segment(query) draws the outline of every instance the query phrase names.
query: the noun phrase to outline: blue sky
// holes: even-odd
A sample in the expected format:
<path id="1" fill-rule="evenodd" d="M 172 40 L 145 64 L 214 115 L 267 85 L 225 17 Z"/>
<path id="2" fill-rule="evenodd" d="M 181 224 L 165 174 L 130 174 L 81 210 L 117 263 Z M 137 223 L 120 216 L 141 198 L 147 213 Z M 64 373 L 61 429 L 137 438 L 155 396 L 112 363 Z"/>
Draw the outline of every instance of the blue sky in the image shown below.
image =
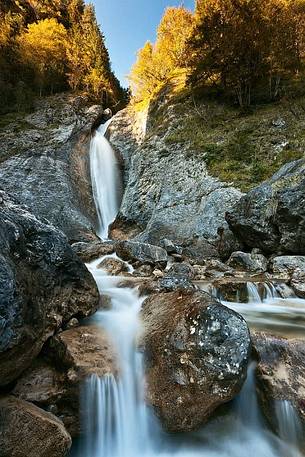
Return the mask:
<path id="1" fill-rule="evenodd" d="M 179 0 L 93 0 L 96 10 L 98 21 L 105 36 L 107 46 L 109 51 L 113 69 L 123 85 L 127 86 L 128 84 L 125 78 L 135 60 L 137 50 L 142 47 L 147 40 L 155 41 L 156 28 L 163 14 L 164 9 L 168 6 L 178 6 L 182 4 L 189 9 L 193 9 L 194 5 L 194 0 L 187 0 L 183 1 Z"/>

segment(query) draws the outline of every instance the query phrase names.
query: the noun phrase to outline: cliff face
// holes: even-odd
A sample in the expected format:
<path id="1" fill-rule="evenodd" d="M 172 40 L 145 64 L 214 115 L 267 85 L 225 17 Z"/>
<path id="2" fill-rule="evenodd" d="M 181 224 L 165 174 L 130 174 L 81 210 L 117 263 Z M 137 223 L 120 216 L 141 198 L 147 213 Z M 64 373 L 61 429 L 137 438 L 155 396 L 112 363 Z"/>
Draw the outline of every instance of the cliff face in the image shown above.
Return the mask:
<path id="1" fill-rule="evenodd" d="M 101 106 L 90 106 L 84 97 L 63 94 L 38 100 L 34 112 L 28 115 L 9 115 L 2 118 L 0 132 L 1 149 L 0 154 L 0 188 L 13 195 L 21 203 L 27 205 L 31 212 L 40 217 L 44 217 L 66 234 L 70 241 L 93 238 L 93 226 L 96 219 L 94 203 L 92 198 L 88 155 L 91 127 L 94 122 L 101 114 Z"/>
<path id="2" fill-rule="evenodd" d="M 225 219 L 225 213 L 243 196 L 239 190 L 209 175 L 205 162 L 196 156 L 189 145 L 168 144 L 167 139 L 175 125 L 181 121 L 174 111 L 173 106 L 166 100 L 161 100 L 157 113 L 162 109 L 162 128 L 156 128 L 156 111 L 142 112 L 135 114 L 131 109 L 121 111 L 114 117 L 110 127 L 109 137 L 112 144 L 121 154 L 123 158 L 125 171 L 125 191 L 117 223 L 124 221 L 127 225 L 136 224 L 138 228 L 136 239 L 158 245 L 162 239 L 169 239 L 184 247 L 185 251 L 196 257 L 207 256 L 219 256 L 226 257 L 237 245 Z"/>

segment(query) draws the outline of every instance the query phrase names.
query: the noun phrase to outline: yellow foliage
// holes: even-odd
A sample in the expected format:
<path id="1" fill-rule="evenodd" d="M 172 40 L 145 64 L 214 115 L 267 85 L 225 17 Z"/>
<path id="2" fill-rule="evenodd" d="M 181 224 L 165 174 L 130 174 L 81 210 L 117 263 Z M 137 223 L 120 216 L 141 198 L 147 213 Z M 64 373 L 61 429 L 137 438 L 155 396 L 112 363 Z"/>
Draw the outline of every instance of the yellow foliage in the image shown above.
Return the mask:
<path id="1" fill-rule="evenodd" d="M 40 91 L 46 86 L 52 84 L 52 78 L 57 77 L 64 77 L 65 73 L 65 64 L 67 41 L 67 32 L 63 25 L 58 23 L 56 19 L 52 18 L 40 21 L 29 25 L 25 31 L 18 37 L 20 56 L 21 60 L 33 68 L 35 72 Z"/>
<path id="2" fill-rule="evenodd" d="M 129 78 L 132 92 L 138 101 L 151 98 L 158 88 L 166 82 L 172 72 L 176 69 L 184 66 L 185 58 L 185 47 L 193 26 L 193 17 L 192 13 L 183 7 L 172 7 L 167 8 L 157 30 L 157 39 L 155 44 L 148 42 L 139 51 L 137 55 L 137 60 L 131 71 Z"/>

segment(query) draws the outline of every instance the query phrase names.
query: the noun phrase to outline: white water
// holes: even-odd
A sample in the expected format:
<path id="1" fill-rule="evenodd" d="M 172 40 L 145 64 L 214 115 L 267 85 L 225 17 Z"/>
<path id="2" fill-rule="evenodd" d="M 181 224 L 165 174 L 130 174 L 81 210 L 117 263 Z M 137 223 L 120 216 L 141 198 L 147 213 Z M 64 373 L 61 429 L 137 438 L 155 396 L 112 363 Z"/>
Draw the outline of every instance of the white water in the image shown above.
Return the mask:
<path id="1" fill-rule="evenodd" d="M 119 207 L 119 194 L 118 190 L 119 174 L 119 169 L 115 153 L 105 136 L 106 132 L 111 120 L 109 120 L 98 128 L 91 140 L 90 149 L 90 167 L 93 195 L 97 211 L 99 225 L 97 229 L 97 235 L 102 239 L 108 239 L 108 227 L 114 220 L 117 214 Z"/>
<path id="2" fill-rule="evenodd" d="M 84 400 L 88 414 L 84 419 L 87 430 L 86 436 L 81 445 L 79 457 L 242 457 L 253 454 L 257 457 L 300 457 L 293 440 L 284 435 L 281 440 L 268 431 L 259 411 L 255 390 L 254 365 L 250 366 L 246 384 L 226 415 L 213 420 L 200 431 L 189 434 L 169 435 L 162 431 L 158 421 L 147 407 L 144 400 L 145 381 L 141 355 L 136 351 L 136 339 L 140 326 L 139 313 L 142 303 L 136 290 L 118 287 L 121 278 L 107 276 L 105 272 L 97 267 L 102 259 L 98 259 L 87 266 L 97 282 L 100 292 L 111 297 L 112 309 L 97 312 L 92 321 L 106 329 L 117 350 L 119 362 L 119 375 L 117 379 L 111 374 L 102 378 L 94 376 L 88 379 L 84 388 Z M 93 189 L 100 220 L 99 235 L 103 238 L 108 236 L 108 225 L 116 216 L 117 207 L 115 178 L 117 171 L 113 151 L 103 136 L 104 127 L 92 141 L 91 148 Z M 264 304 L 253 287 L 249 286 L 251 306 Z M 278 408 L 278 421 L 286 422 L 286 409 Z M 271 289 L 266 292 L 266 300 L 274 300 L 274 293 Z M 289 437 L 295 432 L 292 424 L 292 432 L 288 432 Z M 289 429 L 283 424 L 283 429 Z"/>

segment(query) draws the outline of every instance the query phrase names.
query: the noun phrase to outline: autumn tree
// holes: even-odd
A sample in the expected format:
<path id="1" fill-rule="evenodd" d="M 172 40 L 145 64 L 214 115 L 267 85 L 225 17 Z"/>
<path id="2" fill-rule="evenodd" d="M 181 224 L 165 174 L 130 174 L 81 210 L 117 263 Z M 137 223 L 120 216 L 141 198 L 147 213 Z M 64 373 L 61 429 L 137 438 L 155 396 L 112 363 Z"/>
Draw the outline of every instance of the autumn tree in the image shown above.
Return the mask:
<path id="1" fill-rule="evenodd" d="M 296 73 L 300 67 L 300 55 L 298 47 L 302 33 L 298 29 L 297 24 L 296 3 L 300 6 L 303 0 L 197 0 L 195 16 L 195 26 L 187 46 L 189 56 L 188 61 L 190 68 L 190 81 L 196 85 L 217 85 L 228 93 L 235 93 L 241 107 L 250 105 L 252 98 L 258 87 L 269 85 L 270 93 L 274 99 L 278 96 L 280 89 L 280 82 L 286 77 Z"/>
<path id="2" fill-rule="evenodd" d="M 166 9 L 157 31 L 157 39 L 155 44 L 148 42 L 142 47 L 137 54 L 137 60 L 131 71 L 129 76 L 132 92 L 138 100 L 148 99 L 152 97 L 158 87 L 165 83 L 172 72 L 176 69 L 185 66 L 185 45 L 192 29 L 193 21 L 192 13 L 183 7 L 174 8 L 174 6 Z"/>
<path id="3" fill-rule="evenodd" d="M 32 67 L 35 75 L 36 84 L 39 89 L 39 93 L 53 92 L 54 88 L 64 86 L 66 68 L 65 64 L 66 60 L 66 54 L 67 32 L 63 25 L 58 23 L 57 19 L 45 19 L 37 23 L 31 24 L 26 29 L 18 38 L 20 54 L 20 59 Z"/>

